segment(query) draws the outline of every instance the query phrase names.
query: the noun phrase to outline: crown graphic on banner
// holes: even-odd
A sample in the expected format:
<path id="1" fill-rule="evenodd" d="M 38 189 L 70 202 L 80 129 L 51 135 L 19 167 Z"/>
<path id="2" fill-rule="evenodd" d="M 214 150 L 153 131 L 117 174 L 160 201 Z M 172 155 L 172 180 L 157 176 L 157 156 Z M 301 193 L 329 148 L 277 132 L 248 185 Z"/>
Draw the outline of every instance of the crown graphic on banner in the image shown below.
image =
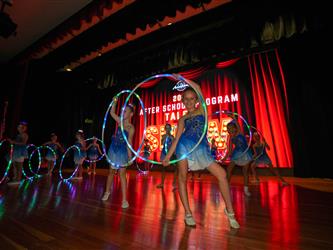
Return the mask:
<path id="1" fill-rule="evenodd" d="M 173 90 L 183 91 L 188 87 L 190 86 L 186 83 L 182 81 L 178 81 L 174 87 L 173 86 Z"/>

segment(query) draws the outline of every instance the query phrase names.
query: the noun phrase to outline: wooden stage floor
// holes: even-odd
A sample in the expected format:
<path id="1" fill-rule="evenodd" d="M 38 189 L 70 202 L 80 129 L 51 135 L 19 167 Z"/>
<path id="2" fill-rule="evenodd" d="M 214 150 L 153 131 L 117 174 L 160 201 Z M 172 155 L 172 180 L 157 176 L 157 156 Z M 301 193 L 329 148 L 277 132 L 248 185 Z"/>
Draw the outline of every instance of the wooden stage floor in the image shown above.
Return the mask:
<path id="1" fill-rule="evenodd" d="M 197 223 L 197 228 L 187 228 L 184 223 L 184 212 L 177 192 L 172 192 L 172 173 L 167 173 L 166 183 L 163 190 L 155 188 L 160 180 L 160 172 L 152 172 L 146 176 L 132 170 L 128 171 L 128 192 L 130 208 L 126 209 L 121 208 L 120 184 L 117 175 L 115 180 L 110 198 L 106 203 L 101 201 L 106 178 L 106 170 L 100 170 L 96 176 L 85 175 L 82 181 L 60 182 L 56 175 L 51 178 L 46 177 L 32 182 L 24 180 L 19 187 L 0 186 L 0 249 L 152 249 L 303 249 L 333 249 L 333 193 L 310 189 L 308 185 L 298 185 L 307 182 L 307 179 L 285 178 L 292 184 L 284 187 L 274 177 L 263 177 L 259 184 L 249 186 L 252 196 L 248 198 L 243 195 L 242 177 L 238 176 L 232 177 L 231 190 L 236 214 L 242 227 L 237 230 L 231 230 L 223 213 L 224 204 L 218 191 L 218 187 L 214 178 L 208 174 L 203 174 L 200 179 L 196 175 L 193 181 L 188 181 L 190 203 Z M 313 186 L 321 185 L 319 179 Z"/>

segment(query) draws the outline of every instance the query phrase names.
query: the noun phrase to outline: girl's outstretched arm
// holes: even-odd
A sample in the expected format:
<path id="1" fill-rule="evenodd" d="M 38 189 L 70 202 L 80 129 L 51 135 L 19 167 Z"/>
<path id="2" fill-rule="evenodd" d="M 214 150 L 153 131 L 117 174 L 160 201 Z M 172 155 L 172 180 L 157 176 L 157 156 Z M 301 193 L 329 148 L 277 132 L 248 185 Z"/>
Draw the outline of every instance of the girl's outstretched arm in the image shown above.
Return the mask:
<path id="1" fill-rule="evenodd" d="M 120 117 L 115 113 L 116 109 L 116 104 L 117 106 L 118 99 L 115 97 L 113 100 L 113 104 L 111 108 L 110 114 L 113 119 L 119 124 L 120 124 Z"/>

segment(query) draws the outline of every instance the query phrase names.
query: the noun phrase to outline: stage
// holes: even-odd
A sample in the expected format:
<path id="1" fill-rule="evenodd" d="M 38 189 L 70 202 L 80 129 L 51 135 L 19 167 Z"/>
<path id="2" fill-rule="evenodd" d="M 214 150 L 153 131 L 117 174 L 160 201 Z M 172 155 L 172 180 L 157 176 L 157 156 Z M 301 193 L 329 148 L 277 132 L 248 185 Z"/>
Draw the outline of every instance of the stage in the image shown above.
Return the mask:
<path id="1" fill-rule="evenodd" d="M 0 249 L 333 249 L 333 217 L 332 213 L 333 205 L 333 180 L 307 179 L 287 177 L 286 179 L 292 185 L 282 186 L 275 177 L 261 177 L 261 183 L 250 185 L 251 197 L 243 196 L 242 176 L 233 176 L 231 190 L 237 217 L 242 227 L 238 230 L 231 230 L 223 213 L 224 204 L 218 191 L 217 183 L 211 175 L 204 173 L 199 179 L 197 173 L 192 181 L 190 174 L 188 184 L 190 204 L 197 222 L 197 228 L 187 228 L 184 223 L 184 212 L 177 192 L 172 192 L 172 173 L 167 173 L 164 189 L 157 189 L 160 179 L 160 172 L 152 172 L 146 176 L 132 170 L 128 171 L 128 192 L 130 208 L 121 209 L 120 183 L 117 176 L 108 202 L 101 201 L 106 178 L 106 170 L 99 170 L 96 176 L 85 174 L 83 181 L 60 182 L 55 173 L 51 178 L 46 177 L 32 182 L 26 181 L 16 188 L 1 184 L 0 191 Z M 318 187 L 324 187 L 323 191 L 317 191 Z"/>

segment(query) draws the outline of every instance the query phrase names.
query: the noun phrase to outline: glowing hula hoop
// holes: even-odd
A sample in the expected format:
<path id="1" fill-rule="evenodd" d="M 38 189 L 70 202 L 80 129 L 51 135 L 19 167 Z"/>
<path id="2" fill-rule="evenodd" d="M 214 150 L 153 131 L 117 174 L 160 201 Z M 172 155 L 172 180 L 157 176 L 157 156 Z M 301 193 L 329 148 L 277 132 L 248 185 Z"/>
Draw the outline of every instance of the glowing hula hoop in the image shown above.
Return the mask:
<path id="1" fill-rule="evenodd" d="M 81 155 L 81 151 L 79 147 L 75 145 L 73 145 L 67 149 L 64 153 L 61 160 L 59 167 L 59 174 L 61 179 L 64 180 L 70 180 L 76 173 L 78 169 L 79 165 L 78 163 L 74 171 L 70 177 L 68 178 L 64 178 L 62 174 L 62 169 L 63 161 L 66 155 L 69 151 L 69 150 L 74 149 L 76 149 L 79 153 L 79 155 Z"/>
<path id="2" fill-rule="evenodd" d="M 144 161 L 141 163 L 136 162 L 136 166 L 139 171 L 140 172 L 144 174 L 147 174 L 153 166 L 154 164 L 151 163 L 148 165 L 148 170 L 143 170 L 142 167 L 139 166 L 146 163 L 148 163 L 150 162 Z M 142 152 L 144 152 L 143 150 Z"/>
<path id="3" fill-rule="evenodd" d="M 39 168 L 40 170 L 41 162 L 41 153 L 39 148 L 41 147 L 36 147 L 29 156 L 28 163 L 29 168 L 32 174 L 33 172 L 35 178 L 36 177 L 40 177 L 42 176 L 38 174 Z M 35 172 L 32 170 L 31 161 L 32 156 L 34 155 L 37 150 L 38 154 L 38 167 L 36 172 Z"/>
<path id="4" fill-rule="evenodd" d="M 223 152 L 219 152 L 219 151 L 216 147 L 216 152 L 215 161 L 220 162 L 220 164 L 226 155 L 226 153 L 227 149 L 223 150 Z M 210 141 L 213 139 L 210 139 L 209 143 L 213 143 Z"/>
<path id="5" fill-rule="evenodd" d="M 48 145 L 44 145 L 40 147 L 44 148 L 49 149 L 53 155 L 54 157 L 53 164 L 54 162 L 52 169 L 48 172 L 50 173 L 52 172 L 56 165 L 57 159 L 57 154 L 55 150 L 49 146 Z"/>
<path id="6" fill-rule="evenodd" d="M 30 171 L 36 176 L 34 177 L 42 177 L 43 175 L 38 174 L 39 168 L 40 170 L 42 160 L 41 159 L 41 154 L 40 150 L 43 148 L 50 150 L 54 157 L 53 163 L 54 161 L 53 168 L 49 171 L 52 172 L 56 164 L 56 153 L 50 146 L 42 145 L 33 150 L 29 157 L 28 163 Z M 35 173 L 32 169 L 31 163 L 31 159 L 35 152 L 36 150 L 38 153 L 38 159 L 39 161 L 37 170 Z"/>
<path id="7" fill-rule="evenodd" d="M 34 176 L 28 177 L 29 176 L 25 173 L 24 168 L 24 166 L 22 166 L 22 172 L 25 178 L 29 180 L 31 180 L 35 177 Z M 27 150 L 32 147 L 37 148 L 34 144 L 30 144 L 26 146 Z M 31 169 L 30 168 L 30 164 L 29 167 L 30 171 Z M 33 171 L 32 173 L 34 174 Z M 30 158 L 29 156 L 28 158 Z"/>
<path id="8" fill-rule="evenodd" d="M 234 159 L 232 160 L 236 160 L 239 159 L 245 155 L 250 148 L 251 146 L 252 136 L 252 132 L 250 128 L 250 126 L 246 120 L 243 116 L 235 112 L 230 111 L 226 110 L 221 110 L 214 113 L 212 114 L 221 114 L 219 113 L 226 114 L 230 114 L 235 115 L 241 119 L 244 123 L 249 132 L 249 140 L 247 144 L 248 144 L 246 149 L 239 155 Z"/>
<path id="9" fill-rule="evenodd" d="M 144 144 L 145 133 L 146 129 L 147 119 L 144 105 L 139 95 L 129 90 L 123 90 L 113 97 L 111 103 L 110 103 L 108 108 L 106 111 L 102 128 L 102 135 L 101 140 L 102 140 L 104 145 L 105 145 L 104 140 L 104 138 L 106 123 L 110 110 L 114 103 L 114 99 L 125 93 L 130 93 L 131 95 L 135 95 L 139 101 L 142 109 L 143 109 L 144 113 L 144 132 L 138 151 L 134 151 L 135 154 L 131 160 L 130 160 L 125 164 L 119 164 L 112 162 L 108 155 L 106 151 L 106 148 L 104 146 L 103 149 L 104 153 L 107 160 L 111 165 L 117 168 L 124 167 L 131 165 L 136 158 L 138 153 L 139 152 L 140 152 L 142 147 Z M 127 100 L 126 104 L 122 108 L 121 124 L 122 134 L 125 139 L 126 143 L 129 145 L 127 138 L 123 130 L 123 113 L 127 105 L 129 98 L 125 99 Z M 133 153 L 133 149 L 131 146 L 130 148 Z"/>
<path id="10" fill-rule="evenodd" d="M 153 79 L 165 77 L 171 78 L 177 81 L 182 81 L 186 83 L 191 86 L 197 95 L 199 100 L 200 101 L 204 111 L 205 123 L 202 135 L 201 136 L 196 145 L 188 152 L 177 159 L 172 160 L 168 163 L 171 165 L 186 158 L 189 155 L 198 147 L 202 140 L 206 137 L 207 127 L 207 120 L 208 122 L 207 115 L 207 109 L 205 101 L 203 97 L 196 89 L 189 80 L 188 80 L 180 75 L 172 74 L 158 74 L 160 75 L 155 75 L 148 78 L 144 80 L 137 85 L 136 86 L 127 97 L 124 104 L 125 108 L 127 104 L 128 103 L 130 98 L 140 86 L 149 81 Z M 126 137 L 125 138 L 123 119 L 125 109 L 122 109 L 121 118 L 121 130 L 128 147 L 129 147 L 132 152 L 139 158 L 150 163 L 162 165 L 162 162 L 158 161 L 155 161 L 147 159 L 139 155 L 137 151 L 135 151 L 129 143 Z M 144 137 L 146 133 L 146 129 L 144 129 Z"/>
<path id="11" fill-rule="evenodd" d="M 102 147 L 103 154 L 96 159 L 97 160 L 94 160 L 86 159 L 89 158 L 88 149 L 87 152 L 87 157 L 85 160 L 86 162 L 93 163 L 100 161 L 104 156 L 105 154 L 105 146 L 102 140 L 99 139 L 95 137 L 91 137 L 93 138 L 89 138 L 85 140 L 86 142 L 91 141 L 96 139 L 97 141 L 101 143 Z"/>

